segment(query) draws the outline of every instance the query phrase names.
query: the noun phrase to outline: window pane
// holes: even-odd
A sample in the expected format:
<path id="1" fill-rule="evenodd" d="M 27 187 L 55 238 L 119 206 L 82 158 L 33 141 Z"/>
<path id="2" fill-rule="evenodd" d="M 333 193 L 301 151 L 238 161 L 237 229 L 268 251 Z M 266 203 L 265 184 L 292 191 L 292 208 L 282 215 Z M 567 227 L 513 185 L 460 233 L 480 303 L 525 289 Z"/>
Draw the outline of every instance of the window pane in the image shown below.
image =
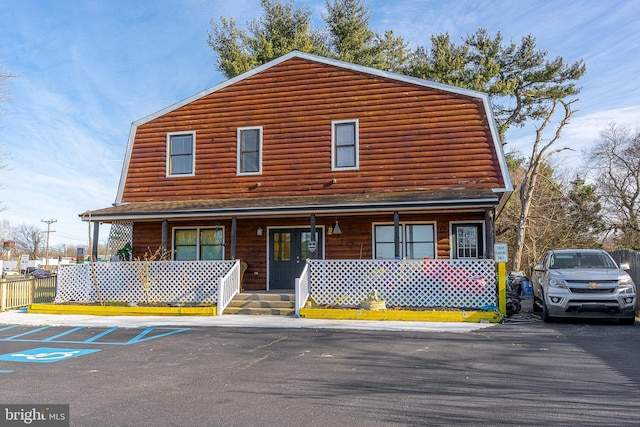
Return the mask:
<path id="1" fill-rule="evenodd" d="M 306 260 L 312 258 L 312 253 L 309 249 L 309 243 L 311 239 L 311 232 L 301 232 L 301 256 L 302 260 Z M 316 244 L 316 253 L 319 253 L 320 249 L 318 245 L 319 241 L 319 235 L 316 231 L 316 236 L 315 240 Z"/>
<path id="2" fill-rule="evenodd" d="M 376 259 L 391 259 L 395 258 L 395 247 L 393 243 L 376 243 Z"/>
<path id="3" fill-rule="evenodd" d="M 259 130 L 255 129 L 256 130 L 247 130 L 241 131 L 242 139 L 242 146 L 241 150 L 244 152 L 251 151 L 257 151 L 259 148 Z"/>
<path id="4" fill-rule="evenodd" d="M 200 231 L 200 260 L 222 260 L 224 252 L 223 239 L 223 231 L 220 229 L 204 229 Z"/>
<path id="5" fill-rule="evenodd" d="M 241 162 L 242 172 L 259 172 L 259 166 L 258 162 L 259 158 L 257 152 L 249 152 L 247 153 L 242 153 L 242 158 Z"/>
<path id="6" fill-rule="evenodd" d="M 375 228 L 375 255 L 376 259 L 391 259 L 395 258 L 394 225 L 377 225 Z M 402 258 L 402 226 L 400 226 L 400 234 L 399 238 L 400 244 L 400 255 Z"/>
<path id="7" fill-rule="evenodd" d="M 344 124 L 336 124 L 336 146 L 355 145 L 355 123 L 346 123 Z"/>
<path id="8" fill-rule="evenodd" d="M 194 228 L 187 230 L 176 230 L 174 235 L 175 237 L 175 251 L 174 260 L 196 260 L 197 250 L 196 252 L 197 244 L 197 232 Z"/>
<path id="9" fill-rule="evenodd" d="M 457 253 L 458 258 L 478 258 L 478 228 L 475 226 L 459 226 L 456 231 Z"/>
<path id="10" fill-rule="evenodd" d="M 376 226 L 375 228 L 376 238 L 376 242 L 394 242 L 394 226 Z"/>
<path id="11" fill-rule="evenodd" d="M 197 232 L 194 228 L 193 230 L 176 230 L 175 235 L 176 245 L 196 245 L 197 239 Z"/>
<path id="12" fill-rule="evenodd" d="M 412 259 L 435 258 L 434 226 L 430 224 L 409 224 L 405 226 L 406 240 L 406 257 Z"/>
<path id="13" fill-rule="evenodd" d="M 172 156 L 171 161 L 170 174 L 190 174 L 192 171 L 192 156 Z"/>
<path id="14" fill-rule="evenodd" d="M 276 232 L 274 235 L 274 261 L 291 261 L 291 233 L 285 233 Z"/>
<path id="15" fill-rule="evenodd" d="M 180 135 L 178 136 L 171 136 L 171 155 L 183 155 L 192 153 L 192 135 Z"/>
<path id="16" fill-rule="evenodd" d="M 355 146 L 347 146 L 345 147 L 337 147 L 336 154 L 337 155 L 336 162 L 336 167 L 351 167 L 355 166 Z"/>

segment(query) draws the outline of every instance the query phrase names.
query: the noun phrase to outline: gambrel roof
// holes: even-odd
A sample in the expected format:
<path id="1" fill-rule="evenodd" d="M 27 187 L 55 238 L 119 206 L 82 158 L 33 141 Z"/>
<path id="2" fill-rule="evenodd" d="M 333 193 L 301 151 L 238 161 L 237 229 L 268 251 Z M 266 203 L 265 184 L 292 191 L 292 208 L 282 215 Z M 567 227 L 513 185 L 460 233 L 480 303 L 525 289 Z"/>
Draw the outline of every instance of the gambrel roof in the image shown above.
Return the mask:
<path id="1" fill-rule="evenodd" d="M 203 211 L 231 214 L 245 212 L 276 212 L 297 206 L 301 211 L 305 207 L 348 211 L 366 207 L 368 201 L 379 200 L 380 206 L 406 203 L 432 210 L 438 206 L 456 207 L 473 206 L 472 198 L 478 198 L 476 205 L 502 207 L 513 190 L 488 95 L 484 93 L 366 67 L 297 51 L 293 52 L 194 95 L 132 123 L 115 203 L 113 207 L 90 212 L 95 217 L 114 219 L 129 215 L 133 218 L 154 218 L 162 212 L 183 216 L 197 215 Z M 143 152 L 158 151 L 150 147 L 152 138 L 157 149 L 167 133 L 190 126 L 195 127 L 204 120 L 210 134 L 203 138 L 208 142 L 221 137 L 212 135 L 211 127 L 218 123 L 230 129 L 238 125 L 214 121 L 232 114 L 240 114 L 241 108 L 226 102 L 262 91 L 275 93 L 287 84 L 300 85 L 300 92 L 316 84 L 325 86 L 331 77 L 335 81 L 358 79 L 343 102 L 348 104 L 354 116 L 372 114 L 357 107 L 370 104 L 373 98 L 385 96 L 385 91 L 392 90 L 397 103 L 396 117 L 412 111 L 427 110 L 430 118 L 413 126 L 435 134 L 428 136 L 431 163 L 420 174 L 435 176 L 447 184 L 441 186 L 420 182 L 401 188 L 394 188 L 393 177 L 376 177 L 376 168 L 363 172 L 363 180 L 385 179 L 391 182 L 384 188 L 370 188 L 361 190 L 366 196 L 359 195 L 360 191 L 352 186 L 349 194 L 326 194 L 321 190 L 293 194 L 284 189 L 270 193 L 268 185 L 261 188 L 262 192 L 237 193 L 237 188 L 230 187 L 218 195 L 204 186 L 223 184 L 213 182 L 211 173 L 180 180 L 196 188 L 193 193 L 179 198 L 175 195 L 148 197 L 141 177 L 149 173 L 138 171 L 149 164 L 147 159 L 133 167 L 135 144 L 144 145 Z M 311 70 L 305 79 L 287 80 L 291 69 L 301 68 L 301 61 L 311 67 L 314 63 L 324 77 L 316 79 Z M 277 97 L 268 99 L 274 116 L 282 115 L 283 123 L 288 119 L 288 112 Z M 486 165 L 487 170 L 471 173 L 473 163 Z M 145 178 L 150 186 L 161 188 L 164 184 L 150 178 Z M 484 141 L 480 150 L 470 141 Z M 296 102 L 318 102 L 318 98 L 306 101 L 301 96 Z M 132 170 L 138 174 L 136 179 L 129 178 Z M 162 159 L 157 155 L 155 172 Z M 382 128 L 367 130 L 374 135 Z M 407 135 L 419 140 L 425 136 Z M 356 90 L 362 86 L 362 97 Z M 328 103 L 339 103 L 328 97 Z M 457 111 L 455 118 L 447 117 Z M 206 133 L 198 131 L 198 138 Z M 402 131 L 398 131 L 399 138 L 403 138 Z M 212 107 L 216 114 L 208 113 Z M 447 138 L 454 142 L 448 146 Z M 455 169 L 448 165 L 455 162 Z"/>

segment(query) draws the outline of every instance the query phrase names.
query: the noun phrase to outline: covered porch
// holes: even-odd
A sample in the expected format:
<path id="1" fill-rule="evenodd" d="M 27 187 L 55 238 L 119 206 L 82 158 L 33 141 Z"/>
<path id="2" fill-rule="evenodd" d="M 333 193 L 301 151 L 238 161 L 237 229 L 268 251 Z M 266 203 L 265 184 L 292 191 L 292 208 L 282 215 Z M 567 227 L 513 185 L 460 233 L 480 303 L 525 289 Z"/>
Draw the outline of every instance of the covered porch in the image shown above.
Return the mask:
<path id="1" fill-rule="evenodd" d="M 293 290 L 296 278 L 300 277 L 308 260 L 437 259 L 491 259 L 494 239 L 493 219 L 499 199 L 492 190 L 473 190 L 446 190 L 373 194 L 365 193 L 331 196 L 283 197 L 163 202 L 129 203 L 82 214 L 82 218 L 93 223 L 93 254 L 97 253 L 101 223 L 110 223 L 109 252 L 113 258 L 126 247 L 130 248 L 129 260 L 142 259 L 159 250 L 163 259 L 176 261 L 239 260 L 247 264 L 242 287 L 248 290 Z"/>

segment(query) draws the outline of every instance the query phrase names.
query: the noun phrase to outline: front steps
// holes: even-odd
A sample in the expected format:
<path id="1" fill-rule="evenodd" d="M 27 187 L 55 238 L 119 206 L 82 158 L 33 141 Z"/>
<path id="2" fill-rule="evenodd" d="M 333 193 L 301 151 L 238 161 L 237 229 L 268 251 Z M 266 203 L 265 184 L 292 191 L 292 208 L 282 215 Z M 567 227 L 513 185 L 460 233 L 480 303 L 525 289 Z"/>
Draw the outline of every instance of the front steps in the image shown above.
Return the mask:
<path id="1" fill-rule="evenodd" d="M 260 315 L 270 315 L 293 316 L 295 313 L 295 293 L 282 293 L 264 292 L 244 292 L 236 295 L 223 312 L 224 315 L 231 314 Z"/>

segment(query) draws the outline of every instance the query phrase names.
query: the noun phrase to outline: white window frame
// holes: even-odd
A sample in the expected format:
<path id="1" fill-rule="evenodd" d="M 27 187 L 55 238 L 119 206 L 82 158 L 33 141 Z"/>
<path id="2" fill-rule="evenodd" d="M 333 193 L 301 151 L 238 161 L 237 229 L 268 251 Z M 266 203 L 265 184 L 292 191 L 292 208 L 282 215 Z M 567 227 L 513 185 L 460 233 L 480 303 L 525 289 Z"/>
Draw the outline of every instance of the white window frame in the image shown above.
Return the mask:
<path id="1" fill-rule="evenodd" d="M 243 127 L 237 129 L 237 176 L 260 175 L 262 174 L 262 164 L 263 142 L 263 126 L 255 126 L 253 127 Z M 246 172 L 242 172 L 242 137 L 242 132 L 252 130 L 259 130 L 258 165 L 258 171 Z"/>
<path id="2" fill-rule="evenodd" d="M 472 220 L 468 221 L 451 221 L 449 224 L 450 257 L 450 259 L 485 259 L 487 252 L 485 230 L 485 222 L 480 220 Z M 466 226 L 464 225 L 475 226 L 479 226 L 479 230 L 480 234 L 478 241 L 482 243 L 482 256 L 474 257 L 468 257 L 458 258 L 458 241 L 457 236 L 454 235 L 454 230 L 455 226 Z"/>
<path id="3" fill-rule="evenodd" d="M 184 177 L 195 176 L 196 158 L 196 131 L 184 131 L 182 132 L 171 132 L 166 134 L 166 177 Z M 172 173 L 171 166 L 171 143 L 172 137 L 177 136 L 181 136 L 184 135 L 191 135 L 192 139 L 192 169 L 191 173 L 180 173 L 176 174 Z"/>
<path id="4" fill-rule="evenodd" d="M 433 226 L 433 234 L 434 242 L 433 240 L 434 259 L 437 259 L 438 255 L 437 225 L 437 221 L 409 221 L 399 223 L 400 229 L 400 258 L 405 260 L 406 252 L 406 225 L 429 225 Z M 376 234 L 375 236 L 376 226 L 393 226 L 394 222 L 374 222 L 372 225 L 372 231 L 371 235 L 372 239 L 372 259 L 378 259 L 377 257 Z M 387 258 L 379 258 L 382 259 L 389 259 Z"/>
<path id="5" fill-rule="evenodd" d="M 177 254 L 176 245 L 175 233 L 179 230 L 196 230 L 196 261 L 200 261 L 200 254 L 201 250 L 200 235 L 201 230 L 221 230 L 222 234 L 222 257 L 221 261 L 225 259 L 225 237 L 226 235 L 224 226 L 203 226 L 191 227 L 186 226 L 182 227 L 172 227 L 172 260 L 175 260 L 175 255 Z"/>
<path id="6" fill-rule="evenodd" d="M 331 159 L 332 170 L 359 170 L 359 119 L 353 119 L 351 120 L 346 120 L 332 121 L 331 129 L 332 131 Z M 337 153 L 336 126 L 342 124 L 355 124 L 355 154 L 355 166 L 341 167 L 337 166 Z"/>

